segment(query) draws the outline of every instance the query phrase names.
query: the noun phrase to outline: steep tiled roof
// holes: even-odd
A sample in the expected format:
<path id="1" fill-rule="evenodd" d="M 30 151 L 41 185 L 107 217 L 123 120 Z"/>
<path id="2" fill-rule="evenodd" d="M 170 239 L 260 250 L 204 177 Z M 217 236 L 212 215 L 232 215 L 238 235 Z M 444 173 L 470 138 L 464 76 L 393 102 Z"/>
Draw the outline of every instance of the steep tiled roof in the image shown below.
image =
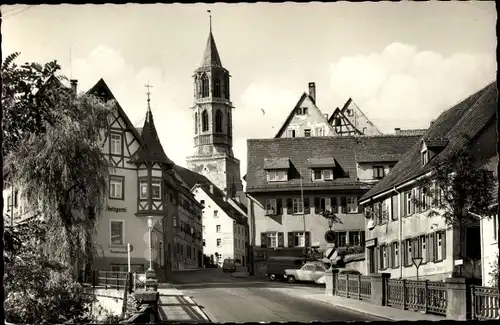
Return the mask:
<path id="1" fill-rule="evenodd" d="M 392 171 L 370 190 L 366 193 L 362 199 L 367 199 L 375 195 L 430 171 L 436 161 L 435 158 L 444 159 L 453 153 L 456 149 L 465 146 L 467 140 L 463 135 L 470 137 L 474 137 L 495 117 L 495 113 L 497 109 L 497 86 L 495 81 L 484 88 L 453 107 L 443 112 L 430 127 L 425 134 L 423 138 L 446 138 L 450 141 L 445 148 L 432 160 L 424 166 L 422 166 L 420 156 L 421 142 L 415 143 L 395 166 Z"/>
<path id="2" fill-rule="evenodd" d="M 394 136 L 346 136 L 343 137 L 283 138 L 248 140 L 247 144 L 249 161 L 246 175 L 247 191 L 274 190 L 296 188 L 300 187 L 300 175 L 302 175 L 302 186 L 307 189 L 332 188 L 332 189 L 367 188 L 365 183 L 358 181 L 356 163 L 358 157 L 362 158 L 371 157 L 372 161 L 388 161 L 389 155 L 394 163 L 399 159 L 409 146 L 418 141 L 418 137 Z M 333 157 L 338 167 L 344 172 L 346 177 L 337 178 L 330 182 L 312 182 L 310 175 L 309 158 Z M 290 160 L 289 180 L 285 182 L 278 182 L 268 183 L 264 163 L 266 158 L 286 158 Z"/>
<path id="3" fill-rule="evenodd" d="M 382 162 L 399 161 L 403 154 L 414 144 L 418 142 L 421 138 L 420 136 L 383 135 L 381 136 L 361 136 L 357 137 L 358 141 L 355 154 L 357 163 L 368 162 Z"/>
<path id="4" fill-rule="evenodd" d="M 244 216 L 236 209 L 229 203 L 225 201 L 224 194 L 219 188 L 204 176 L 199 174 L 177 165 L 175 165 L 173 169 L 191 189 L 193 186 L 198 185 L 203 188 L 209 197 L 229 216 L 236 221 L 240 223 L 246 223 L 246 217 Z M 210 189 L 210 185 L 212 184 L 213 194 Z"/>
<path id="5" fill-rule="evenodd" d="M 132 161 L 139 162 L 151 162 L 162 163 L 168 165 L 172 165 L 174 164 L 167 156 L 164 151 L 158 136 L 155 126 L 152 113 L 148 107 L 141 136 L 145 146 L 141 146 L 141 147 Z"/>
<path id="6" fill-rule="evenodd" d="M 207 42 L 206 47 L 200 67 L 210 67 L 215 66 L 222 67 L 221 59 L 220 58 L 216 45 L 212 32 L 210 31 Z"/>

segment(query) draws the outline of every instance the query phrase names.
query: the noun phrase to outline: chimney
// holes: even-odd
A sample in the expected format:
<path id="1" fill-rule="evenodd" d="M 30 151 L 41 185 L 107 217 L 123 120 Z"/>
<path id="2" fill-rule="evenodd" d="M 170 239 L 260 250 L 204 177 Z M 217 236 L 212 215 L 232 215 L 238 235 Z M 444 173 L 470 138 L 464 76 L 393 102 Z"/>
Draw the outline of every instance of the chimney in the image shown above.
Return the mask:
<path id="1" fill-rule="evenodd" d="M 77 88 L 78 80 L 76 79 L 71 79 L 70 82 L 72 90 L 74 94 L 77 94 Z"/>
<path id="2" fill-rule="evenodd" d="M 315 104 L 316 102 L 316 90 L 315 83 L 313 82 L 309 82 L 309 95 L 312 99 Z"/>
<path id="3" fill-rule="evenodd" d="M 398 134 L 399 134 L 401 129 L 399 128 L 395 128 L 395 133 Z"/>
<path id="4" fill-rule="evenodd" d="M 430 122 L 430 126 L 432 126 L 435 122 L 435 120 L 433 120 Z"/>
<path id="5" fill-rule="evenodd" d="M 214 185 L 212 184 L 210 184 L 210 193 L 213 194 L 214 194 Z"/>

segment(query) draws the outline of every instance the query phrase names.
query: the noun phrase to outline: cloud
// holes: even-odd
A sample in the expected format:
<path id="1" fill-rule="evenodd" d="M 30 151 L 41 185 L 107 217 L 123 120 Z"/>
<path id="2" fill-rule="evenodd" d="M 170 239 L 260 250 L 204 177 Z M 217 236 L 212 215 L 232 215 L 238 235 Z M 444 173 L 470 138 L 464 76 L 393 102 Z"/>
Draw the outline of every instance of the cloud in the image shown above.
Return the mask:
<path id="1" fill-rule="evenodd" d="M 427 128 L 431 120 L 436 118 L 441 113 L 495 79 L 496 67 L 495 56 L 482 53 L 456 53 L 448 56 L 432 51 L 419 51 L 415 46 L 399 43 L 391 43 L 380 53 L 374 53 L 364 56 L 343 57 L 330 65 L 330 76 L 331 95 L 340 103 L 350 96 L 383 133 L 391 133 L 395 127 L 408 128 Z"/>

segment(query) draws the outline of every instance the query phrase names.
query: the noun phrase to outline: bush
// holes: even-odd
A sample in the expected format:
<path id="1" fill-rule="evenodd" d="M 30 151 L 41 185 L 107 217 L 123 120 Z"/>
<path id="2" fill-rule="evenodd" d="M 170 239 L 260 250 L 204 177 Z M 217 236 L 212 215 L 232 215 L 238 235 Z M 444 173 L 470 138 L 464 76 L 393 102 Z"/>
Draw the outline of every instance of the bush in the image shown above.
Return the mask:
<path id="1" fill-rule="evenodd" d="M 492 278 L 489 284 L 490 286 L 494 287 L 498 287 L 498 281 L 499 271 L 498 258 L 499 258 L 498 253 L 498 251 L 495 259 L 493 263 L 491 263 L 491 267 L 493 268 L 493 271 L 488 274 L 491 276 L 492 276 Z"/>

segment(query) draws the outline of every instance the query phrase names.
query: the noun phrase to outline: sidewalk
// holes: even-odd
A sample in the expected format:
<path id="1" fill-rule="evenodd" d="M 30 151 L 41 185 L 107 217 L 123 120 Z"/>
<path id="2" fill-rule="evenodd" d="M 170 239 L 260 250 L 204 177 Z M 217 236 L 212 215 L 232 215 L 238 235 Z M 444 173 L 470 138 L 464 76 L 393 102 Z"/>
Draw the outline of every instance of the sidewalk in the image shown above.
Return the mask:
<path id="1" fill-rule="evenodd" d="M 320 302 L 326 303 L 338 307 L 351 310 L 360 313 L 371 315 L 393 321 L 423 320 L 436 321 L 446 320 L 445 317 L 404 310 L 391 307 L 380 306 L 363 301 L 347 298 L 336 296 L 331 296 L 323 294 L 306 295 L 306 298 Z"/>
<path id="2" fill-rule="evenodd" d="M 209 323 L 211 322 L 202 310 L 191 297 L 185 295 L 171 284 L 165 283 L 159 283 L 158 287 L 159 297 L 160 295 L 158 304 L 160 317 L 162 321 L 175 322 L 186 322 Z"/>

